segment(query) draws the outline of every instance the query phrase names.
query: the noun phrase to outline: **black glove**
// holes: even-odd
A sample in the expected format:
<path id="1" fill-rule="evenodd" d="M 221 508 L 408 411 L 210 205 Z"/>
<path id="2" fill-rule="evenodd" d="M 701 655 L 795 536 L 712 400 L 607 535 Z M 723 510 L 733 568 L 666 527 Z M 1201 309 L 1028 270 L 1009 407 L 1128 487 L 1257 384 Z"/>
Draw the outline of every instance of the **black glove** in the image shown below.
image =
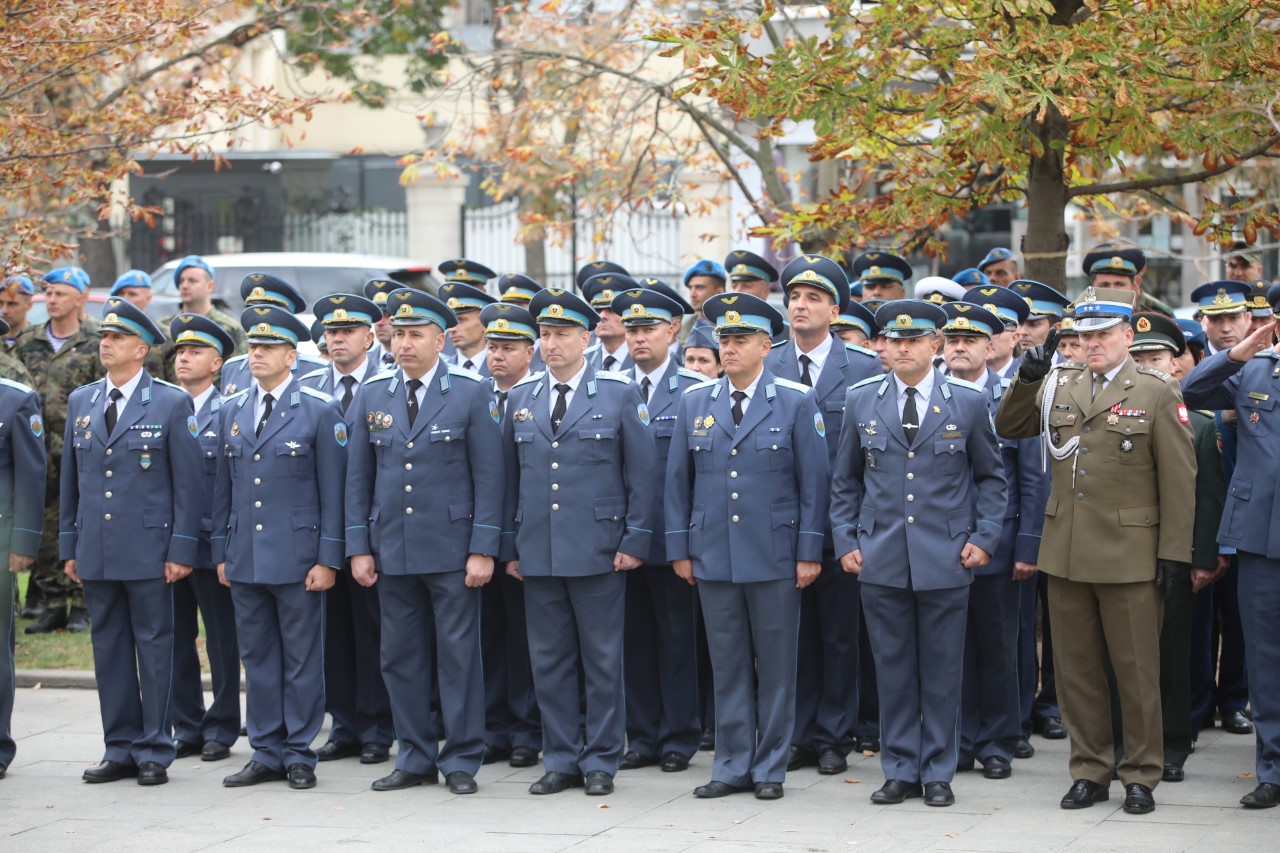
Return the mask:
<path id="1" fill-rule="evenodd" d="M 1056 328 L 1051 330 L 1045 342 L 1023 353 L 1022 359 L 1018 373 L 1019 380 L 1025 384 L 1033 384 L 1042 380 L 1049 372 L 1056 349 L 1059 337 L 1059 332 Z"/>
<path id="2" fill-rule="evenodd" d="M 1170 594 L 1179 578 L 1189 578 L 1191 569 L 1190 563 L 1158 559 L 1155 578 L 1155 584 L 1165 596 Z"/>

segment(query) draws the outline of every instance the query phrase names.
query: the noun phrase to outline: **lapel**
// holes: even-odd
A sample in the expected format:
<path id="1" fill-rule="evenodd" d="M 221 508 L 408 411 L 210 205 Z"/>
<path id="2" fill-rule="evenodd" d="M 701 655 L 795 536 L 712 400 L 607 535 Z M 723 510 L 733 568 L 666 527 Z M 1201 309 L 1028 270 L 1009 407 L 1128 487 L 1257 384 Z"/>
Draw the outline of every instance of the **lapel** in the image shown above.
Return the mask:
<path id="1" fill-rule="evenodd" d="M 732 446 L 738 446 L 752 430 L 767 418 L 772 409 L 773 402 L 771 398 L 776 391 L 773 385 L 774 376 L 767 370 L 763 370 L 757 383 L 755 392 L 749 400 L 742 422 L 736 429 Z"/>
<path id="2" fill-rule="evenodd" d="M 944 392 L 946 385 L 946 379 L 935 367 L 934 372 L 934 384 L 930 398 L 925 408 L 916 439 L 917 445 L 938 429 L 949 415 L 950 394 L 949 389 Z"/>
<path id="3" fill-rule="evenodd" d="M 848 364 L 848 353 L 842 340 L 836 338 L 832 340 L 828 356 L 815 383 L 814 392 L 818 401 L 824 400 L 836 389 L 845 385 L 844 372 Z"/>
<path id="4" fill-rule="evenodd" d="M 298 405 L 295 405 L 295 397 L 301 394 L 300 387 L 296 377 L 291 376 L 290 380 L 282 393 L 282 399 L 273 402 L 272 412 L 262 430 L 261 435 L 256 437 L 254 443 L 255 451 L 259 449 L 286 425 L 294 419 Z M 256 403 L 255 397 L 254 406 L 249 412 L 249 419 L 253 420 Z M 250 436 L 255 428 L 257 423 L 250 423 Z"/>
<path id="5" fill-rule="evenodd" d="M 550 410 L 553 403 L 552 395 L 556 393 L 553 387 L 554 383 L 550 379 L 550 373 L 546 372 L 540 380 L 534 384 L 530 398 L 530 408 L 533 414 L 535 422 L 546 438 L 551 442 L 556 437 L 551 425 Z"/>
<path id="6" fill-rule="evenodd" d="M 211 411 L 211 404 L 218 395 L 216 388 L 206 399 L 199 410 L 196 414 L 198 431 L 201 434 L 208 430 L 213 419 L 213 414 Z"/>
<path id="7" fill-rule="evenodd" d="M 143 417 L 145 404 L 150 401 L 151 387 L 151 377 L 144 372 L 137 386 L 125 405 L 118 418 L 115 430 L 106 440 L 108 447 L 128 432 L 129 427 L 136 423 Z"/>
<path id="8" fill-rule="evenodd" d="M 774 375 L 788 380 L 800 382 L 799 361 L 795 358 L 794 345 L 791 341 L 770 351 L 778 353 L 771 368 Z"/>
<path id="9" fill-rule="evenodd" d="M 735 436 L 736 429 L 732 419 L 732 401 L 731 397 L 732 387 L 727 376 L 720 378 L 718 385 L 712 391 L 711 413 L 714 417 L 715 425 L 722 429 L 731 439 Z"/>
<path id="10" fill-rule="evenodd" d="M 669 358 L 667 368 L 652 390 L 648 407 L 651 418 L 664 414 L 669 410 L 674 410 L 681 392 L 677 375 L 678 366 L 674 358 Z"/>
<path id="11" fill-rule="evenodd" d="M 104 377 L 96 383 L 97 387 L 90 397 L 89 409 L 90 421 L 90 427 L 89 432 L 105 445 L 109 443 L 110 436 L 107 435 L 104 413 L 107 381 Z"/>
<path id="12" fill-rule="evenodd" d="M 1083 409 L 1086 413 L 1086 421 L 1121 403 L 1135 384 L 1136 364 L 1131 358 L 1127 358 L 1125 363 L 1115 377 L 1095 399 L 1088 400 L 1092 389 L 1093 373 L 1089 370 L 1084 371 L 1084 395 L 1090 406 Z"/>
<path id="13" fill-rule="evenodd" d="M 578 386 L 572 397 L 560 426 L 561 435 L 591 409 L 594 397 L 598 392 L 598 387 L 601 380 L 596 378 L 596 369 L 589 364 Z"/>
<path id="14" fill-rule="evenodd" d="M 405 402 L 405 434 L 410 439 L 414 439 L 424 429 L 425 425 L 435 420 L 445 404 L 445 387 L 451 387 L 450 376 L 447 365 L 439 359 L 437 369 L 430 382 L 423 389 L 423 399 L 417 416 L 412 427 L 408 427 L 407 402 L 407 393 L 401 397 Z"/>
<path id="15" fill-rule="evenodd" d="M 898 408 L 897 393 L 897 384 L 892 373 L 888 373 L 877 391 L 878 401 L 876 407 L 876 411 L 880 418 L 881 422 L 895 439 L 905 447 L 909 446 L 902 428 L 901 415 Z"/>
<path id="16" fill-rule="evenodd" d="M 367 406 L 376 413 L 390 416 L 392 426 L 405 436 L 409 435 L 407 400 L 407 394 L 403 371 L 397 368 L 391 378 L 385 382 L 385 387 L 379 386 L 379 390 L 368 399 Z"/>

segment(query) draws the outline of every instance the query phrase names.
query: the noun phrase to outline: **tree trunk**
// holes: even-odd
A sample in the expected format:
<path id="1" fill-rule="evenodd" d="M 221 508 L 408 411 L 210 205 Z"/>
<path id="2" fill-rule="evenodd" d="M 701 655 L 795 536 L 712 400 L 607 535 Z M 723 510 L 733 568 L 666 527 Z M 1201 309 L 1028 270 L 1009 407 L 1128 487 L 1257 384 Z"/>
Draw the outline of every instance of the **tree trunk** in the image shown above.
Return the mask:
<path id="1" fill-rule="evenodd" d="M 80 261 L 84 270 L 89 274 L 93 287 L 110 288 L 120 271 L 117 267 L 112 240 L 113 236 L 109 221 L 102 219 L 96 219 L 96 214 L 89 214 L 95 216 L 95 236 L 83 236 L 79 242 Z"/>
<path id="2" fill-rule="evenodd" d="M 1037 123 L 1030 119 L 1025 123 L 1028 135 L 1038 140 L 1043 153 L 1036 157 L 1030 137 L 1027 141 L 1029 161 L 1027 189 L 1028 227 L 1020 248 L 1024 258 L 1023 277 L 1039 281 L 1066 294 L 1066 254 L 1068 239 L 1064 226 L 1064 213 L 1069 199 L 1064 175 L 1061 151 L 1050 144 L 1054 140 L 1066 140 L 1067 122 L 1058 110 L 1050 104 L 1044 123 Z"/>
<path id="3" fill-rule="evenodd" d="M 525 262 L 523 273 L 540 283 L 547 284 L 545 233 L 540 226 L 537 230 L 529 233 L 523 245 L 524 250 Z M 539 205 L 533 193 L 527 193 L 520 196 L 519 211 L 522 216 L 528 211 L 536 211 Z"/>

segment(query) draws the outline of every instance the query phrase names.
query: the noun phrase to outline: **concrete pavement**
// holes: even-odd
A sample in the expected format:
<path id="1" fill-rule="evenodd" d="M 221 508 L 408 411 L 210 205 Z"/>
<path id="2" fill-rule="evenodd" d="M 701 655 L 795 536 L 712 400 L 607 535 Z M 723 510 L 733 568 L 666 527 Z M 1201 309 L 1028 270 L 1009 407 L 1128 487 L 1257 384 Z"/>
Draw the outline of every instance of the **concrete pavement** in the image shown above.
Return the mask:
<path id="1" fill-rule="evenodd" d="M 788 775 L 784 800 L 764 803 L 744 794 L 713 801 L 695 800 L 690 791 L 709 778 L 711 756 L 699 752 L 687 773 L 664 774 L 655 767 L 619 774 L 615 796 L 589 799 L 578 790 L 543 798 L 527 794 L 527 786 L 542 774 L 541 766 L 517 771 L 502 763 L 481 768 L 478 795 L 453 796 L 441 785 L 388 793 L 372 793 L 368 783 L 392 769 L 392 763 L 365 767 L 353 759 L 319 765 L 317 789 L 291 792 L 282 782 L 242 790 L 221 788 L 222 777 L 241 768 L 251 753 L 245 738 L 234 746 L 231 760 L 207 764 L 196 758 L 175 762 L 167 785 L 145 789 L 129 781 L 103 785 L 83 784 L 79 774 L 98 760 L 103 749 L 95 692 L 46 688 L 18 690 L 14 723 L 19 755 L 0 786 L 0 851 L 7 853 L 74 851 L 232 851 L 236 853 L 345 850 L 570 851 L 574 853 L 804 851 L 1072 851 L 1197 851 L 1274 849 L 1280 810 L 1246 812 L 1235 803 L 1252 788 L 1254 738 L 1207 730 L 1187 766 L 1188 781 L 1156 788 L 1157 812 L 1145 817 L 1128 816 L 1120 808 L 1124 791 L 1114 782 L 1111 801 L 1080 811 L 1061 811 L 1057 802 L 1070 784 L 1066 769 L 1067 742 L 1034 738 L 1036 757 L 1015 762 L 1012 779 L 992 782 L 970 772 L 956 777 L 957 806 L 930 809 L 917 800 L 891 807 L 872 806 L 867 798 L 883 781 L 877 757 L 854 756 L 848 773 L 826 778 L 809 769 Z"/>

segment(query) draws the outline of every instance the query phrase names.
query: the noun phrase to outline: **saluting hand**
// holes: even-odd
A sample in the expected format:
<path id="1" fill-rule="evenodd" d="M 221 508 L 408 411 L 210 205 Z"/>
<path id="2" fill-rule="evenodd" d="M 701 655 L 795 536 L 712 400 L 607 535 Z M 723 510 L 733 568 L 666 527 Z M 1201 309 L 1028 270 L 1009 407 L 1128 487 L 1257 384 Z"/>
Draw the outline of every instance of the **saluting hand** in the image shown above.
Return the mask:
<path id="1" fill-rule="evenodd" d="M 1228 358 L 1233 362 L 1246 362 L 1259 353 L 1271 347 L 1276 327 L 1276 321 L 1272 320 L 1256 329 L 1244 339 L 1230 349 Z"/>

